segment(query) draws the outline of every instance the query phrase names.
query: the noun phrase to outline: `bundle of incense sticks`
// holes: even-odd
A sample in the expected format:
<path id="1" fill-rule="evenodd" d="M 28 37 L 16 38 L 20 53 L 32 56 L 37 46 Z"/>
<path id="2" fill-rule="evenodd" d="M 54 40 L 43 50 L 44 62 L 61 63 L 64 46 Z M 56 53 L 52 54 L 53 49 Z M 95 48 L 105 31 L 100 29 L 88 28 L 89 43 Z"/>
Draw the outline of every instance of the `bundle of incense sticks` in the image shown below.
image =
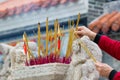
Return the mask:
<path id="1" fill-rule="evenodd" d="M 61 48 L 63 47 L 63 44 L 60 44 L 64 42 L 61 42 L 65 40 L 62 40 L 63 34 L 65 34 L 61 31 L 60 26 L 57 19 L 55 20 L 54 25 L 54 31 L 50 30 L 52 31 L 47 30 L 49 29 L 48 18 L 46 20 L 46 41 L 45 39 L 46 43 L 46 49 L 43 45 L 43 48 L 41 48 L 42 43 L 41 42 L 41 36 L 40 27 L 40 23 L 38 23 L 38 40 L 37 38 L 38 42 L 37 40 L 38 44 L 38 51 L 36 53 L 39 55 L 36 57 L 34 57 L 31 50 L 30 49 L 28 45 L 29 44 L 28 42 L 27 35 L 25 32 L 23 35 L 24 45 L 25 43 L 24 50 L 27 57 L 27 61 L 26 62 L 27 66 L 36 65 L 49 63 L 53 63 L 55 62 L 69 64 L 71 60 L 72 49 L 72 45 L 74 38 L 74 28 L 70 26 L 74 26 L 74 21 L 69 21 L 71 20 L 68 21 L 69 33 L 69 38 L 67 48 L 66 55 L 64 57 L 60 57 L 61 53 L 60 55 Z M 76 25 L 76 31 L 80 20 L 80 14 L 78 14 L 78 17 Z M 47 45 L 51 44 L 50 45 L 50 46 Z M 72 24 L 70 23 L 72 22 Z"/>
<path id="2" fill-rule="evenodd" d="M 67 59 L 64 57 L 60 57 L 61 43 L 61 38 L 63 33 L 61 31 L 59 25 L 58 20 L 55 21 L 54 36 L 52 30 L 50 31 L 48 31 L 48 19 L 47 17 L 46 24 L 46 47 L 45 51 L 44 49 L 41 49 L 41 44 L 42 46 L 41 39 L 40 24 L 39 22 L 38 25 L 38 42 L 37 40 L 38 44 L 38 49 L 37 54 L 38 52 L 38 57 L 35 58 L 32 53 L 32 52 L 29 47 L 28 44 L 29 44 L 27 36 L 28 35 L 24 32 L 23 36 L 24 44 L 25 44 L 24 47 L 25 47 L 24 50 L 27 57 L 26 64 L 27 66 L 36 65 L 49 63 L 53 63 L 55 62 L 60 63 L 64 63 L 69 64 L 71 60 L 71 58 L 67 58 Z M 52 50 L 54 47 L 54 51 Z M 50 46 L 47 45 L 50 44 Z"/>

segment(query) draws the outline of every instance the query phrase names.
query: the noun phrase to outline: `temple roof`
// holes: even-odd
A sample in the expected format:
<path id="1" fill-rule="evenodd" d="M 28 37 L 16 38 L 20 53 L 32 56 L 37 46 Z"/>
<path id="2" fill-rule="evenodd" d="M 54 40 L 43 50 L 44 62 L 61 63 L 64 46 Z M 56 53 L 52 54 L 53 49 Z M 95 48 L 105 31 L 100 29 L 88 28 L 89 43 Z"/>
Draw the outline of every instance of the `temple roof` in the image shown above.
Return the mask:
<path id="1" fill-rule="evenodd" d="M 110 13 L 105 13 L 101 16 L 95 20 L 93 21 L 88 25 L 89 29 L 90 29 L 95 32 L 97 33 L 101 31 L 102 32 L 106 34 L 107 33 L 110 31 L 112 31 L 116 32 L 120 30 L 120 12 L 116 11 L 114 11 Z"/>
<path id="2" fill-rule="evenodd" d="M 15 14 L 19 14 L 24 12 L 28 12 L 32 10 L 36 10 L 36 9 L 49 7 L 58 5 L 63 4 L 64 4 L 71 1 L 74 2 L 79 1 L 77 0 L 7 0 L 7 1 L 0 3 L 0 18 L 7 16 L 11 16 Z"/>

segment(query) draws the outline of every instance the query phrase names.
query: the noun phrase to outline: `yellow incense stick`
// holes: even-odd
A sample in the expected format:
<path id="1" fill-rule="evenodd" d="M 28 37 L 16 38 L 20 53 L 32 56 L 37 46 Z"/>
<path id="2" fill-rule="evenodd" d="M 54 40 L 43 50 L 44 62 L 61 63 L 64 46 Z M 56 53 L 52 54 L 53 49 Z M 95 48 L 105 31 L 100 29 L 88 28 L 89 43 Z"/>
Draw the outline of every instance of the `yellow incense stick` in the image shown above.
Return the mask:
<path id="1" fill-rule="evenodd" d="M 69 57 L 71 52 L 70 52 L 72 48 L 73 36 L 73 30 L 72 27 L 69 31 L 69 37 L 67 49 L 66 54 L 66 58 L 68 58 Z"/>
<path id="2" fill-rule="evenodd" d="M 34 60 L 34 57 L 29 47 L 28 42 L 27 35 L 24 31 L 23 39 L 24 38 L 27 48 L 28 52 L 28 53 L 29 60 L 31 55 Z"/>
<path id="3" fill-rule="evenodd" d="M 59 23 L 58 26 L 58 33 L 57 31 L 58 36 L 61 36 L 60 27 Z"/>
<path id="4" fill-rule="evenodd" d="M 48 54 L 48 42 L 49 38 L 48 33 L 48 18 L 47 16 L 46 25 L 46 57 Z"/>
<path id="5" fill-rule="evenodd" d="M 26 54 L 25 52 L 26 56 L 26 58 L 29 63 L 30 60 L 30 54 L 28 53 L 28 49 Z M 27 45 L 26 40 L 24 35 L 23 36 L 23 40 L 26 48 L 27 50 Z"/>
<path id="6" fill-rule="evenodd" d="M 74 20 L 72 20 L 72 27 L 74 27 Z"/>
<path id="7" fill-rule="evenodd" d="M 78 27 L 80 19 L 80 14 L 79 12 L 77 21 L 76 25 L 76 29 L 77 31 Z"/>
<path id="8" fill-rule="evenodd" d="M 68 23 L 68 29 L 72 28 L 71 27 L 71 20 L 69 18 Z"/>
<path id="9" fill-rule="evenodd" d="M 69 53 L 70 49 L 69 50 L 70 43 L 69 45 L 70 40 L 69 38 L 67 49 L 65 58 L 66 57 L 67 59 L 69 57 Z M 70 37 L 70 36 L 69 35 L 69 37 Z"/>
<path id="10" fill-rule="evenodd" d="M 76 25 L 76 29 L 74 31 L 78 29 L 78 27 L 80 19 L 80 14 L 79 12 L 77 21 Z M 78 36 L 77 34 L 74 34 L 74 40 L 79 37 Z M 72 23 L 73 25 L 75 24 L 73 23 Z"/>
<path id="11" fill-rule="evenodd" d="M 23 39 L 25 42 L 27 49 L 28 50 L 28 43 L 25 41 L 27 41 L 25 37 L 25 33 L 24 32 Z M 28 51 L 27 55 L 27 60 L 30 61 L 30 53 Z"/>
<path id="12" fill-rule="evenodd" d="M 71 28 L 71 34 L 70 38 L 71 36 L 70 41 L 70 45 L 69 48 L 70 46 L 70 51 L 69 51 L 71 54 L 72 50 L 72 45 L 74 37 L 74 28 Z"/>
<path id="13" fill-rule="evenodd" d="M 38 57 L 40 57 L 40 51 L 41 41 L 40 36 L 41 38 L 40 29 L 40 23 L 38 23 Z"/>
<path id="14" fill-rule="evenodd" d="M 54 34 L 55 46 L 55 54 L 57 51 L 57 18 L 54 23 Z"/>
<path id="15" fill-rule="evenodd" d="M 58 36 L 58 39 L 60 39 L 61 35 L 60 26 L 58 22 L 58 34 L 57 32 Z M 60 55 L 60 50 L 58 48 L 58 53 L 56 54 Z M 61 44 L 60 43 L 60 45 L 61 45 Z"/>
<path id="16" fill-rule="evenodd" d="M 72 53 L 72 47 L 74 36 L 74 28 L 71 28 L 71 36 L 70 40 L 70 44 L 69 48 L 70 46 L 70 51 L 68 52 Z M 70 56 L 70 55 L 69 54 L 69 56 Z"/>
<path id="17" fill-rule="evenodd" d="M 50 43 L 50 48 L 52 45 L 52 39 L 53 37 L 52 32 L 52 28 L 49 32 L 49 35 L 50 39 L 49 37 Z M 50 54 L 52 51 L 52 47 L 50 50 Z"/>
<path id="18" fill-rule="evenodd" d="M 42 51 L 42 55 L 45 55 L 43 53 L 45 52 L 44 49 L 45 51 L 44 46 L 41 42 L 41 37 L 40 38 L 40 47 L 43 46 L 40 50 Z M 36 40 L 38 35 L 33 31 L 33 32 L 36 37 Z M 41 36 L 41 34 L 39 35 Z M 36 36 L 36 35 L 37 35 L 37 36 Z"/>
<path id="19" fill-rule="evenodd" d="M 84 46 L 86 45 L 80 40 L 79 39 L 79 43 L 89 56 L 95 63 L 96 61 L 96 60 L 92 53 L 91 53 L 87 47 L 88 46 Z"/>

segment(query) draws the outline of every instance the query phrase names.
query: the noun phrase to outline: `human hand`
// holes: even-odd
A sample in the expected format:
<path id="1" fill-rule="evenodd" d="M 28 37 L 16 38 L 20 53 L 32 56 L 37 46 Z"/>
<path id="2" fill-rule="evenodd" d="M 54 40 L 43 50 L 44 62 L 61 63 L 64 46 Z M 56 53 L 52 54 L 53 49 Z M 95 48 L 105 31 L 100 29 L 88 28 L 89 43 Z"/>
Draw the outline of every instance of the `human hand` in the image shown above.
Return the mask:
<path id="1" fill-rule="evenodd" d="M 110 74 L 110 72 L 114 69 L 111 67 L 107 64 L 99 62 L 96 62 L 95 64 L 96 68 L 101 76 L 108 78 Z"/>
<path id="2" fill-rule="evenodd" d="M 80 37 L 84 36 L 84 35 L 88 36 L 91 40 L 95 40 L 94 39 L 96 35 L 96 33 L 91 31 L 91 30 L 84 26 L 80 26 L 80 28 L 79 26 L 76 32 L 75 30 L 75 34 L 76 34 Z"/>

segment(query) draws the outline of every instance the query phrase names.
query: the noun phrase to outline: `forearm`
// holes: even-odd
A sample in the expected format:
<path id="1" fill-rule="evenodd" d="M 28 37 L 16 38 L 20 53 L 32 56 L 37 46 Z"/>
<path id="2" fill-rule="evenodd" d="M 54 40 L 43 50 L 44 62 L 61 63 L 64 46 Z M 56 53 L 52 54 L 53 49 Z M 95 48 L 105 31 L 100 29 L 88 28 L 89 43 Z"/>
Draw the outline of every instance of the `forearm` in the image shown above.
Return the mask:
<path id="1" fill-rule="evenodd" d="M 93 41 L 97 44 L 99 43 L 101 36 L 100 34 L 96 34 L 96 35 Z"/>
<path id="2" fill-rule="evenodd" d="M 112 56 L 119 60 L 120 60 L 120 54 L 119 56 L 120 52 L 120 48 L 119 50 L 120 46 L 120 42 L 115 40 L 113 40 L 106 36 L 102 35 L 102 36 L 98 34 L 97 34 L 94 40 L 94 42 L 96 42 L 102 50 L 103 50 Z"/>

